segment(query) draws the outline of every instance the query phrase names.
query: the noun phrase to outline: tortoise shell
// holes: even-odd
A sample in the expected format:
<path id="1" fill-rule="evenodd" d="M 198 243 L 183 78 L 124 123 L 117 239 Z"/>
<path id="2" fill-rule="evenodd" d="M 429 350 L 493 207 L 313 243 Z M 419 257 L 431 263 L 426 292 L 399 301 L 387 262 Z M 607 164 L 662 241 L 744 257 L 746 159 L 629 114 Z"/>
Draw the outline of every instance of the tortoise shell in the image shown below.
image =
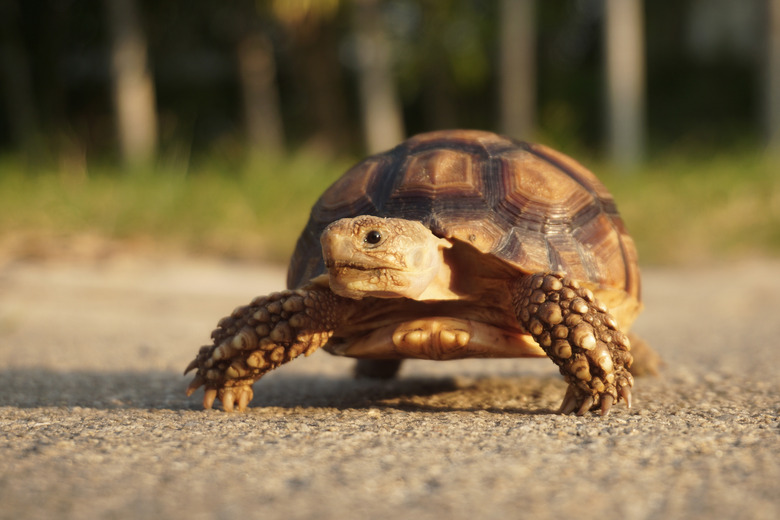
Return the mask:
<path id="1" fill-rule="evenodd" d="M 369 157 L 355 165 L 325 191 L 312 209 L 310 218 L 299 239 L 289 267 L 287 283 L 289 288 L 301 287 L 316 276 L 326 273 L 319 238 L 327 224 L 342 218 L 369 215 L 417 220 L 425 225 L 437 236 L 470 244 L 484 254 L 496 256 L 523 273 L 562 271 L 571 277 L 601 289 L 616 289 L 626 293 L 636 301 L 640 300 L 640 282 L 635 244 L 627 233 L 612 196 L 594 174 L 572 159 L 547 147 L 515 140 L 488 132 L 459 130 L 433 132 L 415 136 L 389 151 Z"/>

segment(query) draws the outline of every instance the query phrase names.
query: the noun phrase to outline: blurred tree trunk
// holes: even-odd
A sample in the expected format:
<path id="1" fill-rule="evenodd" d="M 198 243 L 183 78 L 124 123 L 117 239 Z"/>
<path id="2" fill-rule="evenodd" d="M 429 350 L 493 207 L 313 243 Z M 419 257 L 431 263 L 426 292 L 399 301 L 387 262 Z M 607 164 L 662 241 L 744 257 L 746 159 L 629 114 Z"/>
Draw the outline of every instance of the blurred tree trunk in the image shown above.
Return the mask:
<path id="1" fill-rule="evenodd" d="M 297 62 L 296 71 L 299 83 L 305 99 L 306 108 L 311 118 L 308 126 L 314 130 L 309 139 L 315 148 L 321 148 L 330 152 L 340 152 L 348 149 L 351 143 L 350 128 L 346 103 L 344 96 L 345 91 L 341 65 L 338 60 L 337 47 L 338 34 L 330 21 L 307 20 L 299 25 L 289 29 L 294 43 Z"/>
<path id="2" fill-rule="evenodd" d="M 765 99 L 764 107 L 766 134 L 769 153 L 780 160 L 780 0 L 767 0 L 767 25 Z"/>
<path id="3" fill-rule="evenodd" d="M 607 90 L 607 114 L 609 151 L 611 159 L 622 168 L 630 169 L 638 165 L 643 156 L 644 140 L 644 100 L 645 66 L 643 0 L 606 0 L 605 27 L 605 43 Z"/>
<path id="4" fill-rule="evenodd" d="M 238 44 L 237 54 L 244 105 L 244 116 L 249 147 L 254 151 L 282 152 L 284 146 L 284 136 L 282 118 L 280 113 L 279 98 L 276 82 L 276 66 L 272 42 L 268 37 L 258 31 L 248 33 Z"/>
<path id="5" fill-rule="evenodd" d="M 106 0 L 106 11 L 111 37 L 111 67 L 113 83 L 113 96 L 117 129 L 122 158 L 125 165 L 136 166 L 149 163 L 155 156 L 157 144 L 157 119 L 153 81 L 147 62 L 147 48 L 145 35 L 140 24 L 135 0 Z"/>
<path id="6" fill-rule="evenodd" d="M 403 123 L 402 109 L 392 68 L 391 47 L 387 37 L 377 0 L 356 0 L 354 8 L 354 28 L 357 39 L 359 94 L 366 146 L 369 154 L 389 149 L 403 140 L 405 135 Z"/>
<path id="7" fill-rule="evenodd" d="M 5 94 L 5 104 L 11 136 L 16 145 L 30 159 L 34 159 L 39 151 L 38 140 L 39 129 L 32 87 L 32 75 L 28 58 L 19 28 L 21 23 L 17 0 L 7 0 L 0 4 L 0 76 Z"/>
<path id="8" fill-rule="evenodd" d="M 442 129 L 455 128 L 458 124 L 458 109 L 455 97 L 456 87 L 446 61 L 446 56 L 442 53 L 431 54 L 423 74 L 423 105 L 422 110 L 426 129 Z"/>
<path id="9" fill-rule="evenodd" d="M 535 53 L 536 49 L 535 14 L 536 9 L 535 0 L 501 0 L 500 13 L 500 126 L 503 133 L 509 136 L 522 139 L 530 139 L 534 131 L 535 121 L 536 87 L 536 72 Z"/>

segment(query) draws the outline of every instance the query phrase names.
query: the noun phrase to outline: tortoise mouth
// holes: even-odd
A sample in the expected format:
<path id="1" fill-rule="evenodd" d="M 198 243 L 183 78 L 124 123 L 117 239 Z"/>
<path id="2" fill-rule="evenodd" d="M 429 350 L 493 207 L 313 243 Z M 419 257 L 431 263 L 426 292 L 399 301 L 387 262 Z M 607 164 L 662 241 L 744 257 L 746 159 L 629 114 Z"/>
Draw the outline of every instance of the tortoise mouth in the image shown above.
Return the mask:
<path id="1" fill-rule="evenodd" d="M 393 267 L 373 264 L 371 265 L 354 262 L 338 261 L 329 260 L 324 262 L 327 269 L 348 269 L 360 271 L 389 270 L 399 270 Z"/>

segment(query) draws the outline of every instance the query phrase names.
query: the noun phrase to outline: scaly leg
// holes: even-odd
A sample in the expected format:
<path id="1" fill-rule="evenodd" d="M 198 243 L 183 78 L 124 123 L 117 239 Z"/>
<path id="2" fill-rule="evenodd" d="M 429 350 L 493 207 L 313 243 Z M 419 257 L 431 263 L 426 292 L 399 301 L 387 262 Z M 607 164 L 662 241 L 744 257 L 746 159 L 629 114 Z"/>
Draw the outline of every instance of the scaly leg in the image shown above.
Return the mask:
<path id="1" fill-rule="evenodd" d="M 242 412 L 253 397 L 252 384 L 267 372 L 303 354 L 307 356 L 326 343 L 338 326 L 346 321 L 355 307 L 354 301 L 336 295 L 327 289 L 314 288 L 280 292 L 254 299 L 250 305 L 238 308 L 228 317 L 222 319 L 212 334 L 213 344 L 202 347 L 198 354 L 185 370 L 185 374 L 196 368 L 197 372 L 187 389 L 188 396 L 201 386 L 205 386 L 203 407 L 210 410 L 216 398 L 222 401 L 224 410 L 232 411 L 236 405 Z"/>
<path id="2" fill-rule="evenodd" d="M 630 343 L 626 335 L 618 329 L 616 321 L 601 302 L 595 299 L 591 291 L 559 273 L 551 274 L 537 274 L 521 278 L 514 284 L 515 294 L 513 302 L 519 322 L 558 366 L 569 386 L 560 409 L 561 413 L 567 414 L 576 411 L 579 416 L 593 408 L 599 408 L 602 415 L 607 415 L 613 403 L 624 400 L 630 408 L 633 379 L 628 370 L 632 362 Z"/>

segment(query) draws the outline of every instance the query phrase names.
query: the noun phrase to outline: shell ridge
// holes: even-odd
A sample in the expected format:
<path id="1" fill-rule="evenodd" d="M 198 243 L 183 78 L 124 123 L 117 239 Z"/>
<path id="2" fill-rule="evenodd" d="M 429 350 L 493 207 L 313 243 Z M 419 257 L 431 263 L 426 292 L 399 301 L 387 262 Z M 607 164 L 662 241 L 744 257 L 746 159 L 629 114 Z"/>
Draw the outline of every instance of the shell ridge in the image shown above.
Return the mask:
<path id="1" fill-rule="evenodd" d="M 623 235 L 616 230 L 619 240 L 618 240 L 620 248 L 624 261 L 624 290 L 630 294 L 635 294 L 637 301 L 641 301 L 641 279 L 638 275 L 634 277 L 634 269 L 632 269 L 636 264 L 637 258 L 630 258 Z M 634 256 L 636 256 L 636 251 L 634 247 Z M 634 291 L 634 286 L 636 286 Z"/>

